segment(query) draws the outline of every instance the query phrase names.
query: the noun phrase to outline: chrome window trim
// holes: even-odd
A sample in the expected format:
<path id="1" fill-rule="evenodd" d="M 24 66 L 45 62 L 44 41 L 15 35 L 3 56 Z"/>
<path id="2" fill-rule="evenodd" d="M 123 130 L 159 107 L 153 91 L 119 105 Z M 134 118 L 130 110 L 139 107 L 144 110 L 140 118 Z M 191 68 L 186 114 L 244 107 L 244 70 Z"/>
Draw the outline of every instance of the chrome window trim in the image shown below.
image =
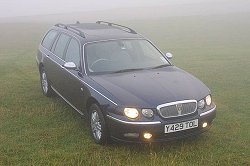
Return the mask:
<path id="1" fill-rule="evenodd" d="M 125 121 L 121 120 L 109 115 L 107 115 L 107 117 L 118 122 L 127 124 L 140 125 L 148 125 L 157 124 L 161 124 L 161 122 L 160 121 L 146 122 L 133 122 Z"/>
<path id="2" fill-rule="evenodd" d="M 83 113 L 79 110 L 65 98 L 52 86 L 51 87 L 61 98 L 75 110 L 80 114 L 83 115 L 85 114 Z"/>
<path id="3" fill-rule="evenodd" d="M 205 112 L 200 114 L 200 116 L 202 116 L 212 113 L 214 110 L 215 112 L 216 106 L 215 104 L 215 107 Z"/>
<path id="4" fill-rule="evenodd" d="M 183 101 L 178 101 L 167 103 L 161 104 L 156 107 L 158 111 L 158 112 L 161 116 L 161 117 L 165 118 L 169 118 L 178 117 L 185 116 L 191 114 L 192 114 L 197 111 L 197 101 L 195 100 L 181 100 Z M 163 107 L 171 106 L 173 105 L 187 103 L 191 103 L 189 102 L 194 102 L 196 103 L 196 107 L 194 111 L 190 113 L 182 115 L 174 116 L 165 117 L 161 114 L 160 109 Z"/>
<path id="5" fill-rule="evenodd" d="M 113 104 L 117 106 L 118 104 L 113 101 L 107 97 L 97 90 L 84 81 L 80 79 L 68 70 L 69 69 L 64 68 L 65 70 L 80 81 L 82 82 L 89 87 L 99 94 Z M 61 65 L 50 57 L 49 56 L 45 56 L 54 62 L 58 65 L 61 66 Z M 44 52 L 40 50 L 42 53 L 46 55 L 46 53 L 44 53 Z M 61 61 L 66 62 L 64 60 Z M 45 49 L 47 50 L 46 47 Z M 53 52 L 52 54 L 54 55 Z"/>

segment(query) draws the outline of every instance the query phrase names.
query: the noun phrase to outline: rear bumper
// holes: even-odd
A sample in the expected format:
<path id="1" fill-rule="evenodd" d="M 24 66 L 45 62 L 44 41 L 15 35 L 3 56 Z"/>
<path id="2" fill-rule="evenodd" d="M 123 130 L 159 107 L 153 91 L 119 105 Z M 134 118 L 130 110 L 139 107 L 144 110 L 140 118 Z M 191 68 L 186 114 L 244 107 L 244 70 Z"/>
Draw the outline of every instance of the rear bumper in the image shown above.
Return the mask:
<path id="1" fill-rule="evenodd" d="M 164 120 L 148 122 L 135 122 L 125 121 L 109 115 L 107 115 L 108 125 L 110 126 L 108 126 L 110 133 L 112 139 L 120 141 L 129 142 L 135 142 L 139 143 L 144 142 L 162 142 L 172 140 L 180 139 L 200 134 L 208 130 L 211 126 L 213 121 L 216 116 L 216 107 L 213 108 L 205 112 L 198 115 L 198 114 L 194 116 L 190 116 L 184 119 L 177 119 L 169 121 Z M 199 124 L 198 122 L 198 127 L 191 129 L 170 133 L 165 134 L 164 131 L 165 125 L 193 120 L 198 118 Z M 152 137 L 149 141 L 142 137 L 145 132 L 152 133 Z M 203 128 L 202 125 L 205 122 L 207 122 L 207 127 Z"/>

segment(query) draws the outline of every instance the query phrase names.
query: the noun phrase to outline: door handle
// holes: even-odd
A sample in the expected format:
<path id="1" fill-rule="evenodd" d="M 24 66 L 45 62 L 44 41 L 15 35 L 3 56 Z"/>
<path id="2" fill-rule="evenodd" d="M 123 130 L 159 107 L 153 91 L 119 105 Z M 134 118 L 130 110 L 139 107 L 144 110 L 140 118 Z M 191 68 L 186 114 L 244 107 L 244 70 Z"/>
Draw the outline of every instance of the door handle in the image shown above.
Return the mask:
<path id="1" fill-rule="evenodd" d="M 61 65 L 61 68 L 64 69 L 65 69 L 64 65 Z"/>

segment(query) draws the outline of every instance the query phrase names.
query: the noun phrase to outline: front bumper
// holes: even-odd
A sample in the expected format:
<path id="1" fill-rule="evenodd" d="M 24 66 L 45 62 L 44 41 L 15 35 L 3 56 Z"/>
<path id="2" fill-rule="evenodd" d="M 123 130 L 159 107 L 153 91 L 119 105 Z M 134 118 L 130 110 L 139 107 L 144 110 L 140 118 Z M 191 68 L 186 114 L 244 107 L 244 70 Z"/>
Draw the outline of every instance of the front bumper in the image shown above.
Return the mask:
<path id="1" fill-rule="evenodd" d="M 108 128 L 109 128 L 111 138 L 115 140 L 129 142 L 160 142 L 179 139 L 191 136 L 197 135 L 206 131 L 211 127 L 212 123 L 212 122 L 216 116 L 216 106 L 213 107 L 213 108 L 203 113 L 193 115 L 185 117 L 163 120 L 156 119 L 158 120 L 156 121 L 141 122 L 135 121 L 130 121 L 122 120 L 118 118 L 111 115 L 107 115 Z M 165 134 L 164 131 L 165 125 L 170 124 L 189 121 L 194 119 L 198 119 L 199 123 L 198 122 L 198 127 L 191 129 L 170 133 Z M 146 132 L 150 133 L 152 134 L 152 138 L 148 140 L 147 140 L 142 136 Z M 205 122 L 207 122 L 207 127 L 203 128 L 202 125 Z"/>

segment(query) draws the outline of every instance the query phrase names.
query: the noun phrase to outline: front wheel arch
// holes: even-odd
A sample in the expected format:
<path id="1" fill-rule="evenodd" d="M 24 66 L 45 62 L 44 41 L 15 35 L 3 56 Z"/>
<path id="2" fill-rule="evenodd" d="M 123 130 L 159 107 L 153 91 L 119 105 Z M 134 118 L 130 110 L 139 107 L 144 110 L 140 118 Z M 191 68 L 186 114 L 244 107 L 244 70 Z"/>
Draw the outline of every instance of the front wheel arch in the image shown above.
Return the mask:
<path id="1" fill-rule="evenodd" d="M 91 105 L 94 104 L 98 104 L 96 105 L 100 106 L 99 102 L 93 97 L 92 97 L 88 98 L 88 99 L 86 103 L 87 112 L 88 112 Z"/>

